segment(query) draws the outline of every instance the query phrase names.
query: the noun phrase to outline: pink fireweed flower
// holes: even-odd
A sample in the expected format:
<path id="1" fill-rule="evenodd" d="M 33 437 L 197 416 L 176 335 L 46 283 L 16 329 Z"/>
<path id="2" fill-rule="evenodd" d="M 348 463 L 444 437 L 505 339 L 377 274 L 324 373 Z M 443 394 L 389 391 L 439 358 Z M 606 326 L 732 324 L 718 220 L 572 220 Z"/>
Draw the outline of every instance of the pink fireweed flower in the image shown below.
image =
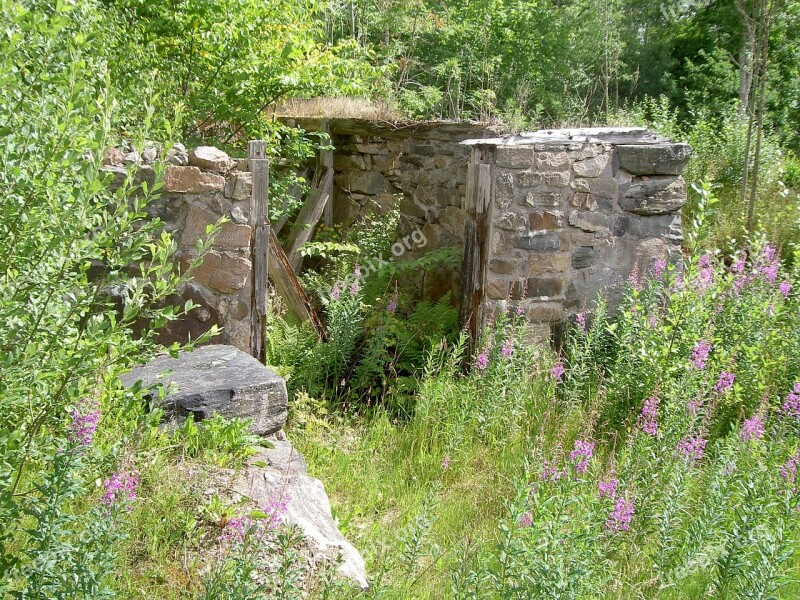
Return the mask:
<path id="1" fill-rule="evenodd" d="M 361 288 L 358 279 L 351 284 L 351 285 L 349 289 L 351 296 L 356 296 L 359 292 Z"/>
<path id="2" fill-rule="evenodd" d="M 777 250 L 775 247 L 767 245 L 764 248 L 762 252 L 763 257 L 766 261 L 771 262 L 775 258 Z"/>
<path id="3" fill-rule="evenodd" d="M 136 491 L 138 484 L 138 477 L 134 472 L 128 471 L 119 471 L 103 481 L 104 492 L 99 501 L 106 506 L 110 508 L 119 504 L 131 502 L 136 499 Z M 127 510 L 132 509 L 128 503 Z"/>
<path id="4" fill-rule="evenodd" d="M 484 350 L 484 351 L 479 354 L 476 360 L 476 367 L 479 372 L 485 371 L 488 366 L 489 362 L 488 352 Z"/>
<path id="5" fill-rule="evenodd" d="M 513 347 L 513 340 L 505 340 L 501 348 L 501 354 L 502 358 L 508 360 L 512 358 L 514 350 Z"/>
<path id="6" fill-rule="evenodd" d="M 698 277 L 697 282 L 700 289 L 704 291 L 711 287 L 713 283 L 713 270 L 711 267 L 707 267 L 700 270 Z"/>
<path id="7" fill-rule="evenodd" d="M 647 322 L 648 322 L 648 326 L 652 329 L 654 329 L 658 327 L 658 319 L 654 316 L 649 316 Z"/>
<path id="8" fill-rule="evenodd" d="M 794 486 L 797 477 L 797 471 L 798 463 L 800 463 L 800 449 L 794 455 L 790 456 L 781 468 L 780 473 L 782 477 L 793 492 L 797 490 Z"/>
<path id="9" fill-rule="evenodd" d="M 692 417 L 696 417 L 697 414 L 704 403 L 703 399 L 699 397 L 695 397 L 695 398 L 687 403 L 687 409 L 689 413 Z"/>
<path id="10" fill-rule="evenodd" d="M 660 280 L 667 266 L 667 260 L 664 258 L 659 258 L 654 261 L 653 270 L 653 274 L 654 278 Z"/>
<path id="11" fill-rule="evenodd" d="M 450 465 L 451 460 L 448 452 L 442 459 L 440 466 L 442 470 L 448 470 Z"/>
<path id="12" fill-rule="evenodd" d="M 754 414 L 752 417 L 744 421 L 740 434 L 740 440 L 744 443 L 761 440 L 765 432 L 765 425 L 760 415 Z"/>
<path id="13" fill-rule="evenodd" d="M 557 382 L 561 381 L 565 370 L 563 365 L 561 361 L 555 363 L 551 369 L 551 375 Z"/>
<path id="14" fill-rule="evenodd" d="M 745 262 L 742 258 L 733 263 L 731 270 L 733 273 L 739 275 L 743 273 L 745 269 Z"/>
<path id="15" fill-rule="evenodd" d="M 541 480 L 545 482 L 554 482 L 559 480 L 562 476 L 566 474 L 566 470 L 561 470 L 556 467 L 554 462 L 552 463 L 549 461 L 545 461 L 543 467 L 541 475 Z"/>
<path id="16" fill-rule="evenodd" d="M 778 262 L 774 262 L 762 268 L 762 273 L 764 278 L 770 285 L 774 285 L 777 279 L 779 273 L 780 263 Z"/>
<path id="17" fill-rule="evenodd" d="M 700 437 L 694 437 L 686 436 L 679 441 L 676 447 L 676 450 L 679 456 L 690 463 L 696 464 L 702 459 L 707 442 L 707 441 Z"/>
<path id="18" fill-rule="evenodd" d="M 69 441 L 74 446 L 91 446 L 100 418 L 100 412 L 95 405 L 84 405 L 71 411 L 70 415 L 72 419 L 70 425 Z"/>
<path id="19" fill-rule="evenodd" d="M 733 386 L 735 378 L 734 374 L 723 370 L 720 374 L 717 382 L 714 387 L 714 392 L 718 394 L 723 394 L 730 390 Z"/>
<path id="20" fill-rule="evenodd" d="M 588 469 L 589 461 L 592 460 L 595 443 L 583 440 L 576 440 L 574 443 L 574 447 L 569 456 L 570 461 L 574 463 L 577 461 L 575 468 L 576 472 L 583 475 Z"/>
<path id="21" fill-rule="evenodd" d="M 640 280 L 638 265 L 634 264 L 630 274 L 628 278 L 628 282 L 634 290 L 639 291 L 643 290 L 643 286 Z"/>
<path id="22" fill-rule="evenodd" d="M 705 254 L 701 255 L 698 261 L 698 264 L 700 268 L 708 268 L 710 263 L 710 255 L 707 253 L 703 253 Z"/>
<path id="23" fill-rule="evenodd" d="M 265 505 L 261 507 L 263 511 L 267 516 L 262 522 L 270 530 L 276 529 L 282 522 L 288 510 L 288 504 L 291 499 L 291 495 L 275 491 L 271 496 Z"/>
<path id="24" fill-rule="evenodd" d="M 606 481 L 602 481 L 602 480 L 598 482 L 598 496 L 600 499 L 607 498 L 614 500 L 616 497 L 617 488 L 619 483 L 617 479 L 611 479 Z"/>
<path id="25" fill-rule="evenodd" d="M 390 300 L 389 304 L 387 306 L 387 312 L 392 313 L 390 314 L 395 314 L 397 309 L 398 304 L 397 303 L 397 294 L 395 293 Z"/>
<path id="26" fill-rule="evenodd" d="M 705 369 L 707 360 L 711 349 L 711 344 L 704 340 L 699 340 L 694 346 L 691 357 L 692 364 L 699 370 Z"/>
<path id="27" fill-rule="evenodd" d="M 343 286 L 342 282 L 336 281 L 331 291 L 331 297 L 334 299 L 338 300 L 340 297 Z"/>
<path id="28" fill-rule="evenodd" d="M 638 424 L 643 432 L 654 436 L 657 434 L 658 428 L 657 414 L 659 403 L 659 397 L 655 395 L 650 397 L 645 401 L 638 419 Z"/>
<path id="29" fill-rule="evenodd" d="M 779 286 L 779 290 L 784 297 L 784 299 L 788 297 L 792 288 L 792 287 L 791 283 L 787 281 L 783 281 Z"/>
<path id="30" fill-rule="evenodd" d="M 622 497 L 616 499 L 614 507 L 611 511 L 607 520 L 606 525 L 607 530 L 616 533 L 629 530 L 634 512 L 634 504 L 632 501 Z"/>
<path id="31" fill-rule="evenodd" d="M 586 314 L 583 312 L 578 312 L 575 316 L 576 323 L 579 327 L 582 332 L 586 332 Z"/>
<path id="32" fill-rule="evenodd" d="M 520 516 L 518 524 L 519 528 L 526 528 L 531 527 L 532 523 L 532 514 L 529 510 Z"/>
<path id="33" fill-rule="evenodd" d="M 788 416 L 796 418 L 800 416 L 800 382 L 795 382 L 792 391 L 790 391 L 780 409 L 778 410 Z"/>
<path id="34" fill-rule="evenodd" d="M 239 544 L 243 542 L 247 532 L 253 525 L 252 521 L 245 517 L 241 518 L 237 517 L 232 517 L 227 523 L 224 528 L 222 533 L 219 537 L 219 541 L 224 542 L 230 541 L 235 544 Z"/>

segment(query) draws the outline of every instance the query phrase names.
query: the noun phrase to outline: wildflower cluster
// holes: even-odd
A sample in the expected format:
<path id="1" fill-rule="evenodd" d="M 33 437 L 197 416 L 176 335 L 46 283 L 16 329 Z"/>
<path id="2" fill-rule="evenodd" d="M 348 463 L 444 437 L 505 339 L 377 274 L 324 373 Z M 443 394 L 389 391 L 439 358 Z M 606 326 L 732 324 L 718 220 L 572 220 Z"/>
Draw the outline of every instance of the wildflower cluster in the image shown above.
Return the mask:
<path id="1" fill-rule="evenodd" d="M 101 503 L 110 509 L 116 507 L 123 507 L 127 510 L 131 510 L 131 502 L 136 499 L 136 491 L 139 481 L 138 475 L 133 471 L 126 470 L 114 473 L 110 478 L 106 478 L 103 482 L 103 486 L 104 492 L 100 499 Z"/>
<path id="2" fill-rule="evenodd" d="M 569 458 L 574 464 L 575 469 L 577 473 L 582 474 L 586 473 L 589 463 L 593 456 L 595 443 L 583 440 L 576 440 L 574 443 L 574 449 L 569 453 Z"/>
<path id="3" fill-rule="evenodd" d="M 616 533 L 623 531 L 628 531 L 634 514 L 634 502 L 623 497 L 618 497 L 606 523 L 606 528 L 610 531 Z"/>
<path id="4" fill-rule="evenodd" d="M 800 417 L 800 381 L 794 383 L 793 388 L 786 397 L 780 409 L 782 413 L 790 417 L 794 417 L 795 418 Z"/>
<path id="5" fill-rule="evenodd" d="M 96 403 L 84 401 L 81 405 L 70 412 L 71 420 L 69 428 L 69 442 L 74 447 L 90 446 L 93 442 L 95 433 L 100 419 L 100 411 Z"/>
<path id="6" fill-rule="evenodd" d="M 657 416 L 659 401 L 659 397 L 655 395 L 648 398 L 644 404 L 638 419 L 639 426 L 643 432 L 655 436 L 658 431 L 658 425 Z"/>

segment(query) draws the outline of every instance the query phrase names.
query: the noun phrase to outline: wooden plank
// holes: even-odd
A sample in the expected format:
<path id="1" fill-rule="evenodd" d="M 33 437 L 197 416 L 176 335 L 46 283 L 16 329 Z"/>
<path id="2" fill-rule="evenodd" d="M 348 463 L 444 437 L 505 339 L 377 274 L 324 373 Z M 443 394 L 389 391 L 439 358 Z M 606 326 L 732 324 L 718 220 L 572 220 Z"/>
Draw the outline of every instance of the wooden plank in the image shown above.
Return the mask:
<path id="1" fill-rule="evenodd" d="M 289 310 L 302 321 L 309 322 L 316 333 L 319 339 L 324 339 L 324 327 L 309 298 L 300 284 L 274 231 L 271 229 L 269 241 L 270 261 L 270 276 L 278 293 L 286 303 Z"/>
<path id="2" fill-rule="evenodd" d="M 248 141 L 248 158 L 253 180 L 249 220 L 251 231 L 251 271 L 252 275 L 251 290 L 251 355 L 265 363 L 267 298 L 269 263 L 269 239 L 268 202 L 269 164 L 266 154 L 266 142 L 262 140 Z"/>
<path id="3" fill-rule="evenodd" d="M 295 223 L 295 227 L 287 240 L 287 253 L 290 262 L 295 272 L 299 272 L 304 258 L 298 251 L 312 236 L 315 228 L 323 214 L 325 206 L 331 198 L 333 187 L 333 170 L 323 166 L 325 172 L 318 187 L 310 190 L 305 202 L 299 213 Z"/>

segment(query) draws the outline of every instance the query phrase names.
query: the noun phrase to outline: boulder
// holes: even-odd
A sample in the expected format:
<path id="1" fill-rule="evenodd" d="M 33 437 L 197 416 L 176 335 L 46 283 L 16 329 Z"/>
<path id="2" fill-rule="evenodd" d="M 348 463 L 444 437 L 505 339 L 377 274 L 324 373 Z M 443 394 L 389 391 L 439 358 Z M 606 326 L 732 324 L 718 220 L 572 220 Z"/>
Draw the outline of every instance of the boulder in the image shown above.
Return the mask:
<path id="1" fill-rule="evenodd" d="M 146 387 L 159 382 L 169 387 L 167 395 L 157 402 L 163 407 L 168 418 L 177 419 L 192 414 L 198 421 L 217 413 L 229 418 L 252 419 L 251 431 L 261 436 L 279 431 L 287 418 L 287 392 L 284 380 L 254 358 L 232 346 L 222 345 L 213 345 L 182 353 L 176 358 L 160 356 L 122 376 L 123 383 L 129 387 L 140 381 Z"/>
<path id="2" fill-rule="evenodd" d="M 268 506 L 275 497 L 283 497 L 286 501 L 286 512 L 283 516 L 284 523 L 297 526 L 303 534 L 313 562 L 339 559 L 337 570 L 344 577 L 364 590 L 369 589 L 364 560 L 357 549 L 342 535 L 332 515 L 329 500 L 321 481 L 307 475 L 305 460 L 293 447 L 282 432 L 268 438 L 274 448 L 264 449 L 249 459 L 247 464 L 239 471 L 226 470 L 215 473 L 213 478 L 221 489 L 208 491 L 220 491 L 234 503 L 249 502 L 261 507 Z"/>
<path id="3" fill-rule="evenodd" d="M 189 151 L 189 164 L 198 167 L 220 173 L 225 173 L 233 167 L 234 162 L 227 153 L 213 146 L 200 146 Z"/>
<path id="4" fill-rule="evenodd" d="M 691 146 L 686 143 L 664 143 L 660 144 L 636 145 L 617 145 L 617 151 L 620 163 L 620 168 L 634 175 L 680 175 L 691 155 Z"/>

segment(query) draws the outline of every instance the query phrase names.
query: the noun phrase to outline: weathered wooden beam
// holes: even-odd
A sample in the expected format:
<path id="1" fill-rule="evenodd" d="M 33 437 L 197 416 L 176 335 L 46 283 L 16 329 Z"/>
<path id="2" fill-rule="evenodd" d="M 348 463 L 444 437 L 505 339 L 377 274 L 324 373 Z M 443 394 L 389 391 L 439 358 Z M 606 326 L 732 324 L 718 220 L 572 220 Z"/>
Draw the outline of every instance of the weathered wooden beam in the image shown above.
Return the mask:
<path id="1" fill-rule="evenodd" d="M 472 354 L 479 336 L 483 318 L 481 313 L 484 294 L 489 242 L 489 231 L 491 200 L 491 165 L 483 162 L 488 159 L 489 150 L 482 148 L 475 148 L 472 152 L 467 174 L 467 187 L 465 201 L 465 210 L 469 216 L 465 225 L 464 249 L 461 272 L 462 276 L 460 306 L 460 327 L 468 332 L 470 342 L 469 353 Z"/>
<path id="2" fill-rule="evenodd" d="M 251 229 L 251 271 L 252 275 L 251 296 L 251 355 L 260 361 L 265 362 L 267 295 L 269 264 L 269 236 L 268 204 L 269 162 L 266 155 L 266 142 L 262 140 L 248 141 L 248 158 L 253 181 L 250 207 L 249 222 Z"/>
<path id="3" fill-rule="evenodd" d="M 303 258 L 299 250 L 312 236 L 315 228 L 323 214 L 325 206 L 331 199 L 333 188 L 333 169 L 322 167 L 324 173 L 318 186 L 310 190 L 297 218 L 294 227 L 287 241 L 287 255 L 295 272 L 299 272 L 303 262 Z"/>
<path id="4" fill-rule="evenodd" d="M 309 298 L 299 282 L 293 269 L 273 229 L 269 239 L 270 263 L 270 276 L 278 293 L 285 302 L 289 310 L 301 321 L 309 322 L 319 338 L 324 340 L 324 327 Z"/>

